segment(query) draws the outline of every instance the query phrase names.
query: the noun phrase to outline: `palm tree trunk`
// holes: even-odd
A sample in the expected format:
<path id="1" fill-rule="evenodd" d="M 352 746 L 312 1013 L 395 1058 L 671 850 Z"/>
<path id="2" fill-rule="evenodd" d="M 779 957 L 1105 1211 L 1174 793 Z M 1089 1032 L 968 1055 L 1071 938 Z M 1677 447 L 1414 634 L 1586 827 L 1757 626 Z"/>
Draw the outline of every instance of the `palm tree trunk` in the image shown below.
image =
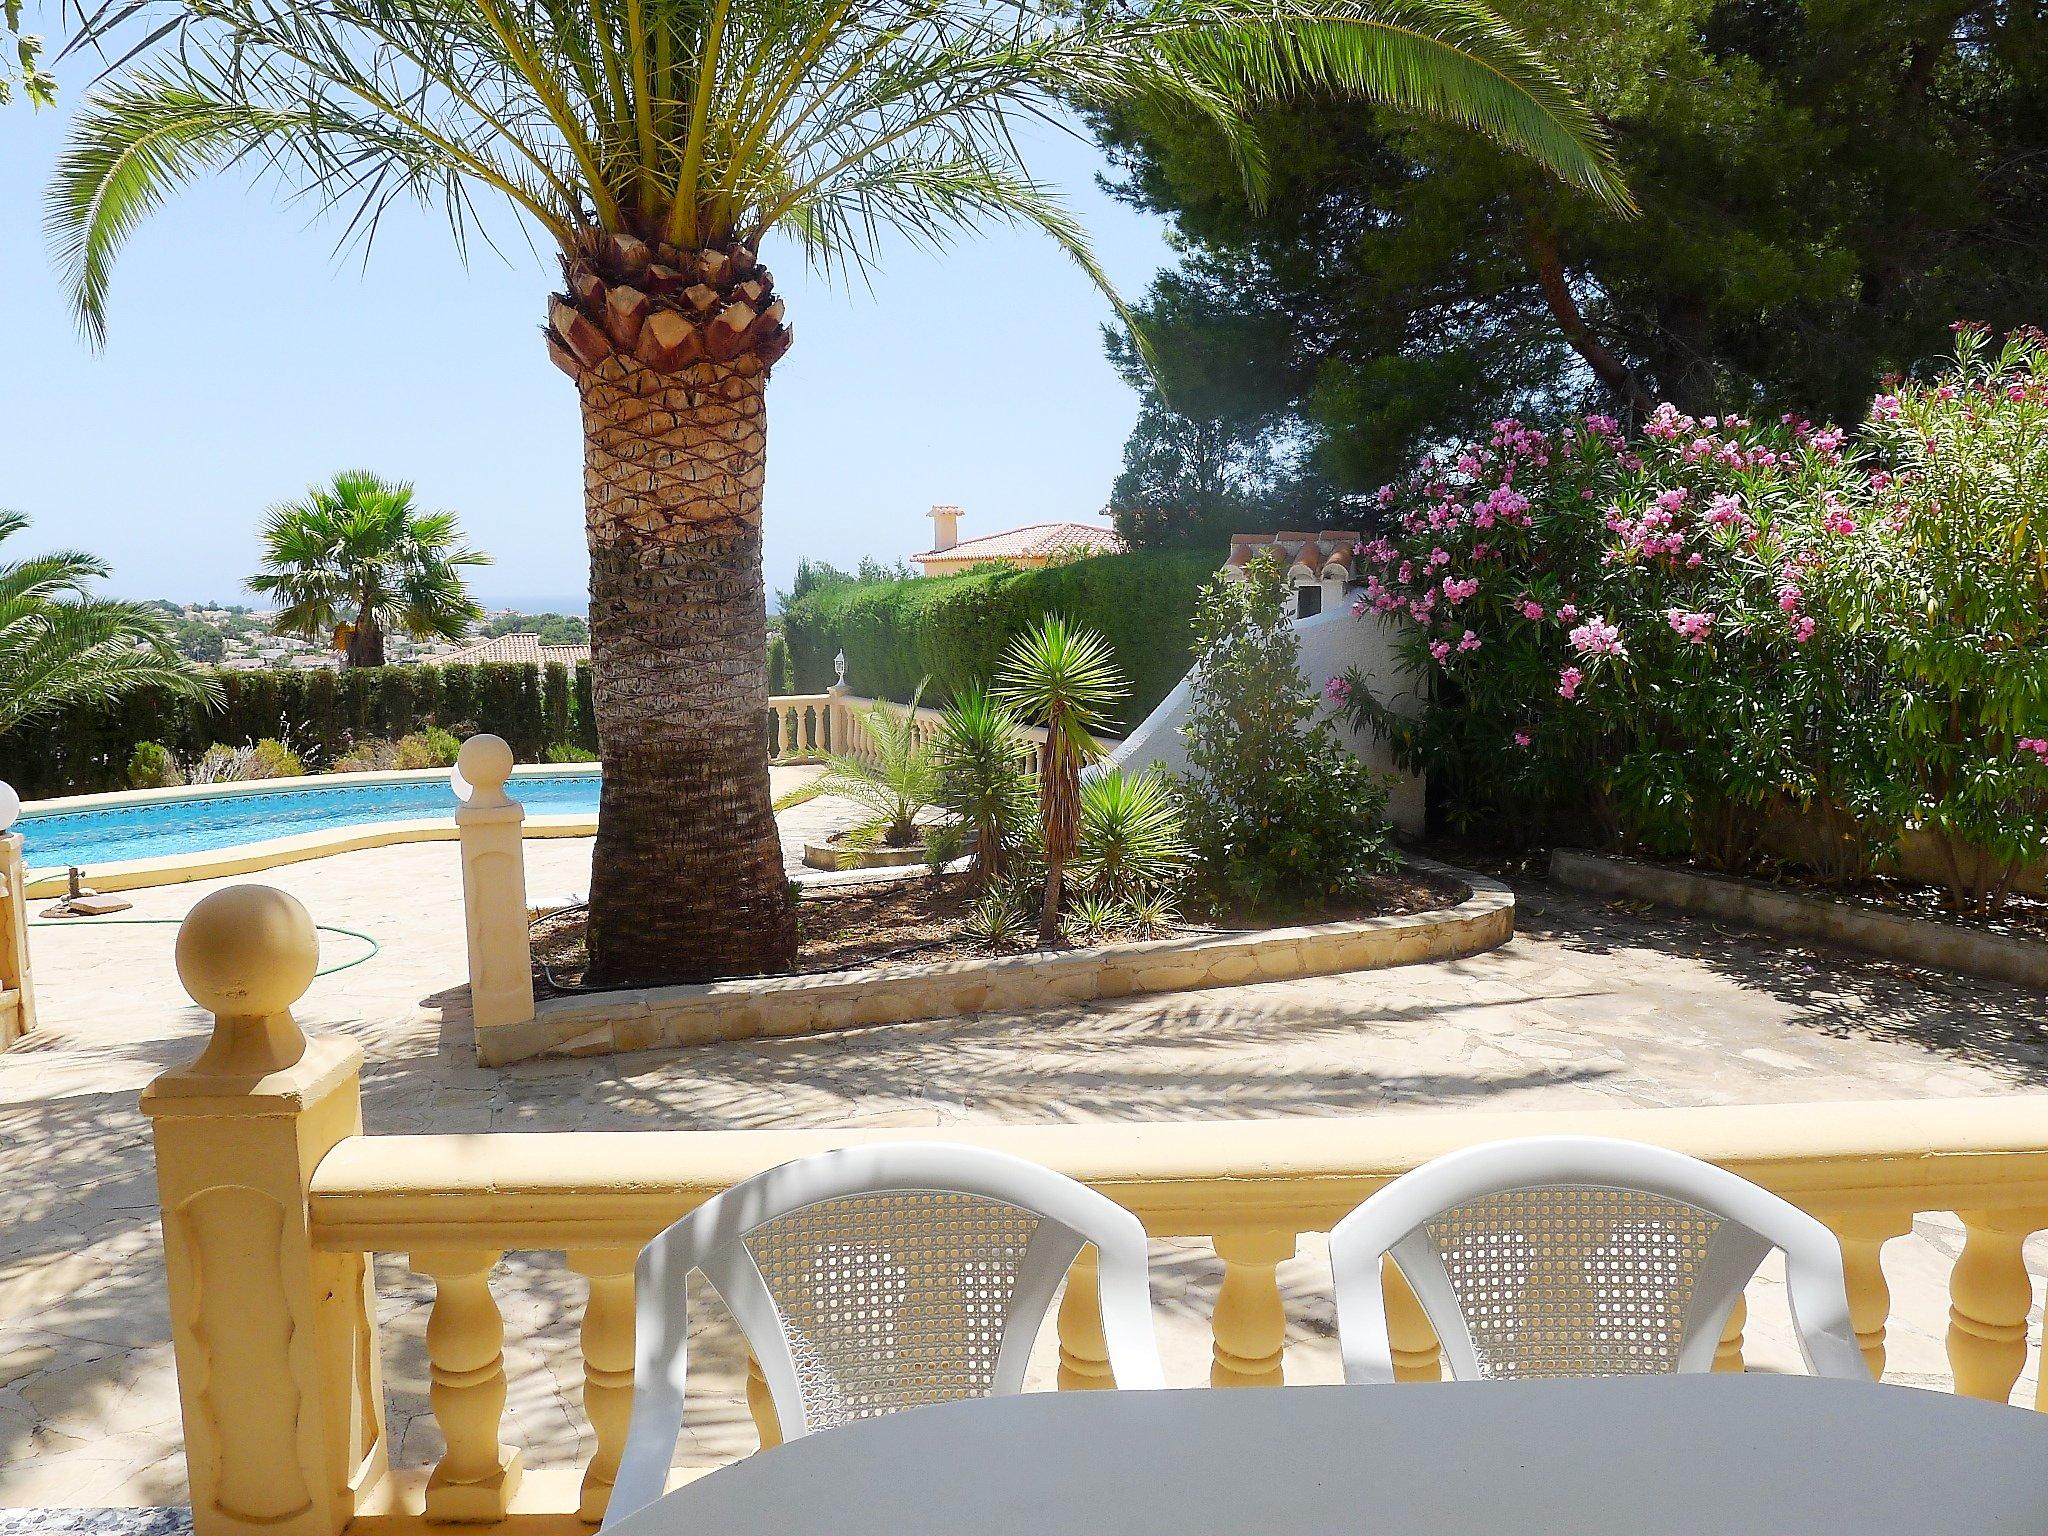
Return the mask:
<path id="1" fill-rule="evenodd" d="M 383 634 L 372 612 L 365 606 L 351 627 L 345 662 L 351 667 L 381 667 L 386 664 Z"/>
<path id="2" fill-rule="evenodd" d="M 795 923 L 772 808 L 765 737 L 766 631 L 760 525 L 765 442 L 765 364 L 751 353 L 724 363 L 705 361 L 668 373 L 618 353 L 579 374 L 586 452 L 586 524 L 590 552 L 594 703 L 604 775 L 589 906 L 589 978 L 605 987 L 687 981 L 786 969 L 795 958 Z"/>

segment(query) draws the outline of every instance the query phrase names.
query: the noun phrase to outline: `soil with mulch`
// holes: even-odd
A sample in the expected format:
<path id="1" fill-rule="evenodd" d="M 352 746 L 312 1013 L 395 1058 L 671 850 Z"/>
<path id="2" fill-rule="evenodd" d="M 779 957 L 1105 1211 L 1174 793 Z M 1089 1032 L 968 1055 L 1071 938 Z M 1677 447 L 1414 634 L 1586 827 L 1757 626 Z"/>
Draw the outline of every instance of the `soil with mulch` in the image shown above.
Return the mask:
<path id="1" fill-rule="evenodd" d="M 1035 952 L 1035 946 L 996 951 L 959 933 L 976 894 L 969 879 L 956 876 L 937 886 L 927 878 L 819 889 L 806 893 L 799 907 L 800 950 L 794 974 L 815 974 L 893 963 L 929 963 Z M 1459 882 L 1405 868 L 1373 879 L 1359 901 L 1313 914 L 1207 923 L 1185 920 L 1160 937 L 1172 938 L 1415 913 L 1454 905 L 1467 894 Z M 532 927 L 536 989 L 542 996 L 577 989 L 587 964 L 584 909 L 579 906 L 540 916 Z"/>

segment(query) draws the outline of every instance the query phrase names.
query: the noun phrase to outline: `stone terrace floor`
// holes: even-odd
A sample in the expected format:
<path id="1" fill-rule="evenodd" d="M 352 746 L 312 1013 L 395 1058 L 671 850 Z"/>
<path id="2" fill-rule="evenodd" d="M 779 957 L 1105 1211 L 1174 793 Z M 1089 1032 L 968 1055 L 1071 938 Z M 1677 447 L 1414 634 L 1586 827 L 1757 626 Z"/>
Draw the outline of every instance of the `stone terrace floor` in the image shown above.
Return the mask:
<path id="1" fill-rule="evenodd" d="M 1520 935 L 1503 950 L 1456 963 L 796 1039 L 480 1069 L 470 1047 L 455 848 L 419 843 L 287 867 L 257 877 L 295 893 L 320 921 L 373 934 L 384 948 L 371 962 L 317 981 L 298 1014 L 308 1029 L 348 1033 L 364 1045 L 367 1126 L 380 1132 L 1061 1122 L 1370 1114 L 1392 1106 L 1552 1108 L 1956 1096 L 2048 1089 L 2048 1002 L 2038 995 L 1524 888 Z M 194 1053 L 205 1026 L 173 977 L 170 928 L 76 926 L 33 936 L 42 1029 L 0 1061 L 0 1507 L 179 1504 L 184 1486 L 149 1145 L 135 1096 L 158 1070 Z M 506 1438 L 539 1467 L 588 1453 L 574 1336 L 582 1287 L 551 1254 L 509 1258 L 496 1287 L 506 1314 L 511 1401 Z M 1944 1385 L 1945 1274 L 1961 1239 L 1953 1221 L 1932 1218 L 1886 1253 L 1895 1293 L 1892 1376 Z M 393 1460 L 420 1466 L 440 1449 L 425 1403 L 424 1292 L 397 1257 L 380 1260 Z M 1170 1381 L 1206 1379 L 1207 1312 L 1221 1266 L 1199 1246 L 1161 1244 L 1155 1281 Z M 684 1454 L 696 1462 L 743 1453 L 753 1442 L 737 1383 L 741 1358 L 721 1318 L 691 1351 L 705 1388 L 694 1400 Z M 1309 1238 L 1281 1275 L 1290 1300 L 1289 1379 L 1338 1376 L 1321 1249 Z M 589 840 L 529 843 L 529 889 L 536 901 L 584 888 Z M 1794 1360 L 1769 1278 L 1752 1297 L 1752 1360 L 1769 1369 Z M 178 917 L 214 886 L 196 884 L 135 893 L 135 916 Z M 786 818 L 786 837 L 842 822 L 846 807 L 818 799 Z M 341 939 L 328 964 L 357 952 Z"/>

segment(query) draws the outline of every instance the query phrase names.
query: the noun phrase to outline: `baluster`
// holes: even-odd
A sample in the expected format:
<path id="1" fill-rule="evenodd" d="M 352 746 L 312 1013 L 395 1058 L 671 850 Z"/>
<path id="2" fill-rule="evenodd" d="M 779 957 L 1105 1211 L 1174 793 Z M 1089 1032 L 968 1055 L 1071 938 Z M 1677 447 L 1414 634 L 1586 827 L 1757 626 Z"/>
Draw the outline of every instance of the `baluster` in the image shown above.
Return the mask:
<path id="1" fill-rule="evenodd" d="M 759 1362 L 750 1350 L 748 1355 L 746 1393 L 749 1409 L 756 1423 L 760 1449 L 765 1450 L 780 1444 L 782 1439 L 778 1414 Z"/>
<path id="2" fill-rule="evenodd" d="M 1880 1261 L 1885 1242 L 1911 1232 L 1912 1213 L 1864 1212 L 1829 1222 L 1841 1242 L 1851 1317 L 1857 1339 L 1873 1379 L 1882 1379 L 1886 1361 L 1886 1338 L 1892 1296 Z"/>
<path id="3" fill-rule="evenodd" d="M 772 705 L 766 710 L 767 744 L 771 761 L 781 756 L 780 732 L 780 712 Z"/>
<path id="4" fill-rule="evenodd" d="M 1104 1389 L 1114 1386 L 1100 1309 L 1098 1254 L 1093 1245 L 1085 1246 L 1070 1268 L 1057 1318 L 1059 1345 L 1058 1387 L 1061 1391 Z"/>
<path id="5" fill-rule="evenodd" d="M 805 752 L 815 752 L 817 748 L 817 739 L 818 713 L 815 706 L 805 706 L 802 725 Z"/>
<path id="6" fill-rule="evenodd" d="M 588 1280 L 588 1293 L 580 1337 L 584 1361 L 583 1406 L 597 1443 L 580 1485 L 579 1516 L 588 1523 L 601 1522 L 615 1481 L 630 1422 L 634 1376 L 634 1252 L 624 1249 L 572 1251 L 567 1256 L 568 1267 Z"/>
<path id="7" fill-rule="evenodd" d="M 1277 1283 L 1276 1266 L 1295 1254 L 1296 1234 L 1288 1231 L 1257 1230 L 1217 1233 L 1212 1241 L 1226 1268 L 1211 1321 L 1214 1336 L 1211 1381 L 1213 1386 L 1278 1386 L 1284 1383 L 1283 1361 L 1286 1318 Z"/>
<path id="8" fill-rule="evenodd" d="M 1746 1296 L 1738 1295 L 1728 1317 L 1715 1353 L 1712 1369 L 1716 1372 L 1741 1373 L 1746 1371 L 1744 1352 L 1744 1331 L 1747 1313 Z"/>
<path id="9" fill-rule="evenodd" d="M 1951 1275 L 1951 1304 L 1947 1347 L 1957 1393 L 1996 1402 L 2006 1402 L 2025 1365 L 2027 1353 L 2027 1321 L 2032 1301 L 2032 1287 L 2022 1253 L 2023 1242 L 2038 1223 L 2024 1213 L 1957 1212 L 1965 1227 L 1965 1244 Z"/>
<path id="10" fill-rule="evenodd" d="M 1394 1373 L 1397 1382 L 1438 1381 L 1442 1375 L 1441 1351 L 1438 1338 L 1411 1286 L 1391 1258 L 1382 1258 L 1381 1268 Z"/>
<path id="11" fill-rule="evenodd" d="M 449 1249 L 413 1252 L 411 1267 L 434 1280 L 436 1292 L 425 1335 L 431 1370 L 430 1402 L 448 1448 L 426 1485 L 425 1518 L 437 1522 L 482 1523 L 503 1519 L 520 1480 L 524 1459 L 519 1451 L 500 1442 L 499 1434 L 507 1393 L 503 1355 L 504 1323 L 487 1281 L 500 1253 L 493 1250 Z"/>

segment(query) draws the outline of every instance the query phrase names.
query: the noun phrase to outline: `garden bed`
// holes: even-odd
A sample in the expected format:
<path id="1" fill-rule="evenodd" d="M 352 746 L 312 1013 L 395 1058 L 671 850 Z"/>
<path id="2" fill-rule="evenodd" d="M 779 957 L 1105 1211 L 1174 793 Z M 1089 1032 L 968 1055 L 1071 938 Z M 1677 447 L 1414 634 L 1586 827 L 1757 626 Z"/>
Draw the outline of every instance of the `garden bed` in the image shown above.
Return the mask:
<path id="1" fill-rule="evenodd" d="M 800 952 L 793 975 L 814 975 L 904 961 L 929 962 L 1068 952 L 1083 946 L 1067 942 L 1050 951 L 1031 945 L 994 948 L 961 933 L 975 899 L 971 880 L 955 877 L 938 886 L 926 878 L 808 890 L 799 908 Z M 1410 867 L 1374 879 L 1360 899 L 1314 916 L 1319 925 L 1419 913 L 1454 906 L 1470 892 L 1463 879 Z M 575 907 L 542 917 L 533 928 L 536 995 L 561 995 L 577 989 L 587 962 L 583 908 Z M 1221 925 L 1184 920 L 1144 937 L 1158 940 L 1270 931 L 1296 923 L 1292 918 Z M 1134 940 L 1134 934 L 1107 934 L 1103 942 Z"/>
<path id="2" fill-rule="evenodd" d="M 1644 901 L 1751 926 L 1785 936 L 1831 943 L 1911 964 L 1932 966 L 2048 990 L 2048 902 L 2014 896 L 1998 919 L 1961 920 L 1943 908 L 1939 891 L 1890 880 L 1873 881 L 1847 893 L 1817 891 L 1561 848 L 1551 855 L 1550 877 L 1560 885 L 1596 895 Z"/>
<path id="3" fill-rule="evenodd" d="M 586 1055 L 731 1040 L 808 1034 L 863 1026 L 1062 1005 L 1098 998 L 1201 989 L 1380 968 L 1477 954 L 1508 941 L 1514 930 L 1514 895 L 1495 880 L 1416 860 L 1406 869 L 1443 902 L 1429 909 L 1254 931 L 1193 931 L 1164 939 L 952 958 L 924 955 L 802 974 L 542 998 L 533 1018 L 477 1030 L 479 1060 L 487 1066 L 547 1055 Z M 880 931 L 875 909 L 854 906 L 838 932 L 858 951 L 863 927 Z M 808 896 L 805 905 L 844 898 Z"/>

